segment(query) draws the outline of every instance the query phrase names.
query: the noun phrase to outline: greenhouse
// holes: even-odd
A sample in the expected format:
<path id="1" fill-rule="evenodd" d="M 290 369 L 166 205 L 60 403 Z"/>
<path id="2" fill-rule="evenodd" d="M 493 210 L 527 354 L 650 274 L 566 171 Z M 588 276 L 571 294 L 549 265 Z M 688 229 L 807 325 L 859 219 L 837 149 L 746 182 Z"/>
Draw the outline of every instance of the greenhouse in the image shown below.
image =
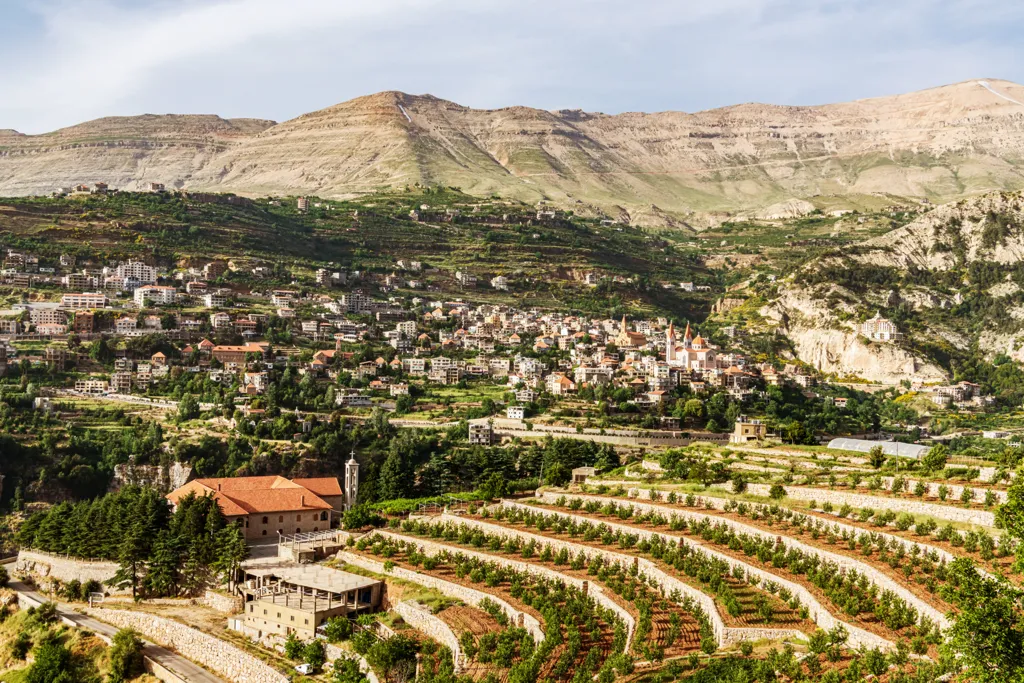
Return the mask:
<path id="1" fill-rule="evenodd" d="M 884 454 L 888 456 L 896 456 L 912 458 L 920 458 L 929 451 L 930 447 L 917 444 L 911 444 L 892 441 L 877 441 L 848 438 L 837 438 L 830 441 L 827 446 L 829 449 L 867 453 L 877 446 L 881 446 Z"/>

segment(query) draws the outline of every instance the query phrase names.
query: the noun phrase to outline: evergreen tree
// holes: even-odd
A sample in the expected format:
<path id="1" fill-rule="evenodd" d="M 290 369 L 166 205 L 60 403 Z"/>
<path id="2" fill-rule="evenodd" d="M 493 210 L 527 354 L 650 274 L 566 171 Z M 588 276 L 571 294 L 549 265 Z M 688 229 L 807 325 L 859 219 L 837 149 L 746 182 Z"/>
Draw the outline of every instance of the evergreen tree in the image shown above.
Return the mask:
<path id="1" fill-rule="evenodd" d="M 108 583 L 113 586 L 120 588 L 131 586 L 133 599 L 138 598 L 138 589 L 145 574 L 147 555 L 147 547 L 144 520 L 136 520 L 123 541 L 118 559 L 119 565 L 118 570 Z"/>
<path id="2" fill-rule="evenodd" d="M 378 499 L 383 500 L 399 499 L 408 497 L 411 490 L 411 477 L 407 469 L 402 453 L 396 449 L 392 449 L 381 468 L 378 480 Z"/>
<path id="3" fill-rule="evenodd" d="M 227 579 L 229 591 L 234 589 L 234 582 L 242 562 L 248 557 L 249 551 L 242 528 L 239 524 L 231 524 L 221 530 L 218 535 L 217 542 L 217 559 L 214 567 Z"/>

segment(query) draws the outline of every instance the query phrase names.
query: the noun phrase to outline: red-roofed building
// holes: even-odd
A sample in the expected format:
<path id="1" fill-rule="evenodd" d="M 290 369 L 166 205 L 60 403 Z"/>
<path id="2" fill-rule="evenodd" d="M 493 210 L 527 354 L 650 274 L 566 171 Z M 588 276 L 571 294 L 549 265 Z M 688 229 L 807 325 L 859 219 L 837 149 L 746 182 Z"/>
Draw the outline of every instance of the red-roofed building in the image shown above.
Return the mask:
<path id="1" fill-rule="evenodd" d="M 248 540 L 330 529 L 333 512 L 344 511 L 344 495 L 337 478 L 308 478 L 291 480 L 278 476 L 248 477 L 196 479 L 168 494 L 167 499 L 176 506 L 181 499 L 191 494 L 199 496 L 212 495 L 229 521 L 241 521 Z"/>

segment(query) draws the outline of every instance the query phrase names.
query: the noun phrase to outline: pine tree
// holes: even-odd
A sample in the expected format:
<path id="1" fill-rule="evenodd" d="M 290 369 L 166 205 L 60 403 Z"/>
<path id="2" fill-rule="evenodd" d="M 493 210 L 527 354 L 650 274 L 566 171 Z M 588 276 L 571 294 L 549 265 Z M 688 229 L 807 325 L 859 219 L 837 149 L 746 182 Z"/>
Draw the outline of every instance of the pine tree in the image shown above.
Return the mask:
<path id="1" fill-rule="evenodd" d="M 389 500 L 407 498 L 410 490 L 410 482 L 411 478 L 406 470 L 404 459 L 401 452 L 397 449 L 393 449 L 383 463 L 379 474 L 377 495 L 379 500 Z"/>
<path id="2" fill-rule="evenodd" d="M 228 582 L 229 591 L 234 589 L 234 582 L 241 564 L 248 557 L 249 551 L 242 528 L 237 524 L 231 524 L 220 531 L 217 540 L 217 558 L 215 567 Z"/>
<path id="3" fill-rule="evenodd" d="M 153 595 L 162 596 L 175 596 L 179 593 L 181 577 L 179 573 L 180 553 L 180 547 L 177 539 L 168 530 L 162 530 L 154 542 L 148 573 L 146 577 L 147 592 Z"/>
<path id="4" fill-rule="evenodd" d="M 118 570 L 108 583 L 113 586 L 121 588 L 131 585 L 133 599 L 138 598 L 138 588 L 145 574 L 148 553 L 143 520 L 136 520 L 129 532 L 123 540 L 119 557 L 119 566 Z"/>

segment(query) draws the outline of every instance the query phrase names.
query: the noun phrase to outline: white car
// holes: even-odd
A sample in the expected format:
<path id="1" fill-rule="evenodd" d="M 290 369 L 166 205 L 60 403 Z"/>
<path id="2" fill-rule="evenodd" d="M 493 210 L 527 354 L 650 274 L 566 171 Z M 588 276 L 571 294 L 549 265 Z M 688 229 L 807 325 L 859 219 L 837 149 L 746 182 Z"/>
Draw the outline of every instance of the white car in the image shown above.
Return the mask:
<path id="1" fill-rule="evenodd" d="M 295 671 L 299 673 L 304 675 L 308 675 L 313 672 L 313 668 L 310 664 L 305 663 L 295 666 Z"/>

